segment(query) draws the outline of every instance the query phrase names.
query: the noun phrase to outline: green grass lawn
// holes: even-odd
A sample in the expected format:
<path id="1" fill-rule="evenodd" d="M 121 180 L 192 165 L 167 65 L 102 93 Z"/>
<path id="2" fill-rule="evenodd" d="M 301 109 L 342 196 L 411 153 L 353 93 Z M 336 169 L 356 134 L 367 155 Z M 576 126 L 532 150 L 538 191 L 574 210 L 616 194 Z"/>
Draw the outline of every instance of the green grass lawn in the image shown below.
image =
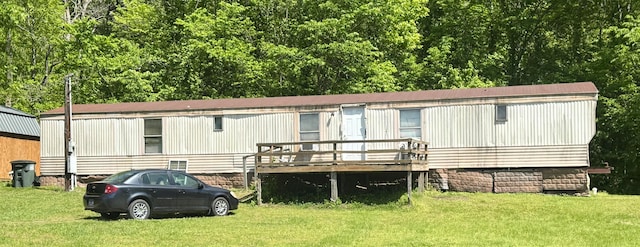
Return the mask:
<path id="1" fill-rule="evenodd" d="M 99 219 L 98 214 L 82 210 L 82 190 L 67 192 L 52 188 L 14 188 L 2 186 L 0 190 L 0 245 L 5 246 L 230 246 L 638 246 L 640 242 L 640 197 L 600 194 L 590 197 L 580 197 L 533 194 L 488 194 L 427 192 L 423 194 L 413 193 L 413 207 L 400 202 L 372 206 L 355 203 L 339 205 L 335 204 L 271 205 L 257 206 L 242 203 L 235 214 L 225 217 L 189 217 L 154 219 L 142 221 L 128 220 L 104 221 Z"/>

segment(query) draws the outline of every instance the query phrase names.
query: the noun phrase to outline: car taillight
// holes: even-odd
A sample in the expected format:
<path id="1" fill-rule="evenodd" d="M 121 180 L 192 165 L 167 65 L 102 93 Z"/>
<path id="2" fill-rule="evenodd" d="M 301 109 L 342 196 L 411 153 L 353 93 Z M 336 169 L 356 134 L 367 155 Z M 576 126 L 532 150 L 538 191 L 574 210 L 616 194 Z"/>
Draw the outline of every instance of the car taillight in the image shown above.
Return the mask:
<path id="1" fill-rule="evenodd" d="M 115 193 L 118 189 L 118 188 L 110 184 L 107 184 L 105 187 L 104 194 L 108 194 Z"/>

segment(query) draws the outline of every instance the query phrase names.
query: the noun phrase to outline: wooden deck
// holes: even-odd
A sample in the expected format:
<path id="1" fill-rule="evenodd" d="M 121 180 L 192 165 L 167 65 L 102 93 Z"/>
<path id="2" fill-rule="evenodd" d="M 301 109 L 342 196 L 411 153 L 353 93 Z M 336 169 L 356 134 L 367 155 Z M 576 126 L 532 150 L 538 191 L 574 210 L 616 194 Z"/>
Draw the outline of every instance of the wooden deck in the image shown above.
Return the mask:
<path id="1" fill-rule="evenodd" d="M 255 172 L 258 194 L 258 203 L 261 204 L 261 185 L 260 174 L 285 173 L 330 173 L 331 193 L 331 200 L 338 200 L 337 173 L 350 172 L 407 172 L 407 182 L 409 197 L 412 189 L 412 172 L 418 172 L 418 189 L 423 191 L 425 176 L 428 170 L 427 157 L 428 153 L 427 149 L 428 143 L 423 141 L 412 139 L 385 139 L 383 140 L 367 140 L 347 141 L 343 140 L 327 141 L 315 141 L 272 143 L 261 143 L 257 144 L 258 151 L 255 156 Z"/>

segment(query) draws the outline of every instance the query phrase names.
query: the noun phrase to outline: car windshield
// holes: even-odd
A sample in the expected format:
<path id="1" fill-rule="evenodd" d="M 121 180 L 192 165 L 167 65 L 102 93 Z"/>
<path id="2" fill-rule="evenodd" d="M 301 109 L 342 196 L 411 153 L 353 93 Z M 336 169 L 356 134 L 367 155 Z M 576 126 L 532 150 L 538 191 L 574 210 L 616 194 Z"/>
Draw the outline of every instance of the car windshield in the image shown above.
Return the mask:
<path id="1" fill-rule="evenodd" d="M 125 171 L 114 174 L 104 179 L 103 181 L 113 183 L 121 183 L 123 182 L 130 177 L 138 172 L 139 171 L 132 170 L 128 170 L 130 171 Z"/>

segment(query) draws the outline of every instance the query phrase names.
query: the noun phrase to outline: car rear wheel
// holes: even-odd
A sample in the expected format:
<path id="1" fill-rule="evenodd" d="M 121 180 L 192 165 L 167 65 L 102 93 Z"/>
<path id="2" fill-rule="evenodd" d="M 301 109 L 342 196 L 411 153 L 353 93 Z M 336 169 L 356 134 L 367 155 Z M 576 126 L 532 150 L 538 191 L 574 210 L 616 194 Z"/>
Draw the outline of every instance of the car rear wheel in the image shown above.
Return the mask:
<path id="1" fill-rule="evenodd" d="M 110 212 L 108 213 L 101 213 L 101 218 L 111 220 L 119 219 L 118 218 L 120 214 L 118 213 Z"/>
<path id="2" fill-rule="evenodd" d="M 141 220 L 149 218 L 151 214 L 151 210 L 149 205 L 146 200 L 141 199 L 137 199 L 135 200 L 129 204 L 128 210 L 128 214 L 129 218 Z"/>
<path id="3" fill-rule="evenodd" d="M 212 203 L 212 208 L 211 208 L 213 216 L 223 216 L 228 214 L 229 210 L 229 202 L 223 197 L 217 197 Z"/>

